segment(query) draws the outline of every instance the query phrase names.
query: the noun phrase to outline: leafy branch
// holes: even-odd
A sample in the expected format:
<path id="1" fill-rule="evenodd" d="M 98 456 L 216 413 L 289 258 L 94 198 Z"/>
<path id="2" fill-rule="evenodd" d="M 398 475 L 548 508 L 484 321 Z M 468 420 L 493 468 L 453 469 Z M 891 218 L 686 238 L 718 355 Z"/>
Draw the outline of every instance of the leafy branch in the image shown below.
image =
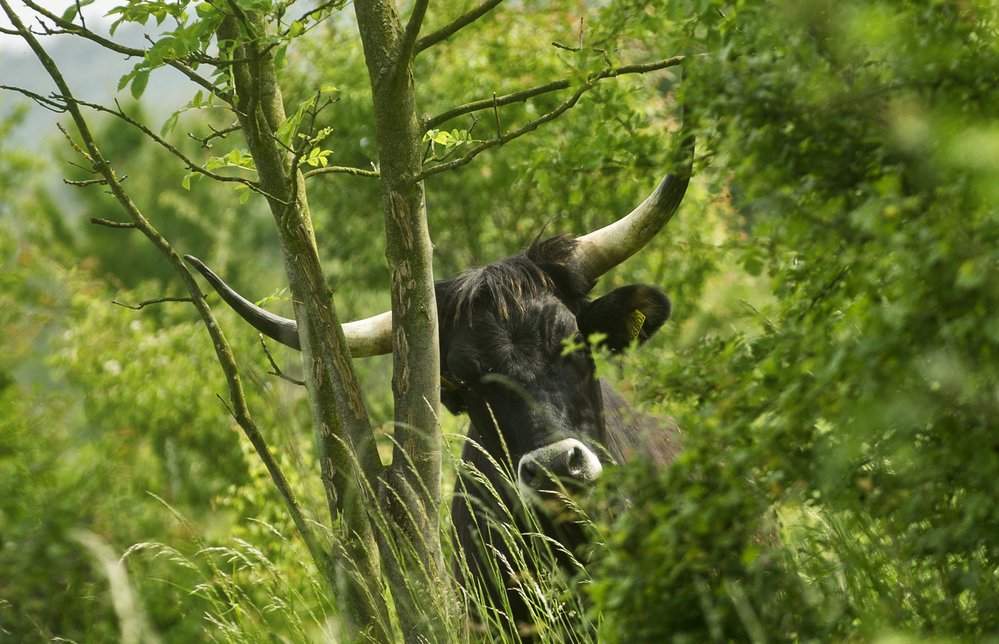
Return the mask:
<path id="1" fill-rule="evenodd" d="M 94 110 L 112 115 L 138 129 L 147 137 L 165 149 L 183 162 L 193 175 L 202 175 L 223 183 L 237 183 L 247 189 L 272 199 L 278 198 L 262 189 L 258 183 L 239 177 L 223 175 L 210 171 L 222 167 L 236 167 L 253 170 L 252 164 L 248 164 L 249 157 L 243 158 L 238 150 L 234 150 L 224 157 L 213 157 L 203 166 L 195 162 L 173 145 L 141 123 L 128 115 L 116 101 L 116 109 L 111 109 L 106 106 L 70 97 L 61 96 L 61 100 L 87 107 Z M 185 188 L 189 188 L 191 174 L 184 178 Z"/>
<path id="2" fill-rule="evenodd" d="M 46 34 L 64 33 L 78 36 L 95 43 L 107 50 L 122 54 L 128 57 L 137 57 L 145 59 L 147 55 L 147 50 L 126 46 L 102 36 L 88 29 L 83 23 L 81 14 L 81 24 L 77 25 L 65 16 L 61 17 L 39 5 L 32 0 L 23 0 L 24 4 L 41 16 L 49 20 L 61 29 L 61 31 L 42 26 Z M 162 62 L 176 69 L 190 80 L 218 97 L 227 103 L 231 102 L 232 97 L 230 93 L 224 91 L 211 81 L 195 72 L 189 63 L 189 57 L 166 58 Z M 67 11 L 66 16 L 72 16 L 77 7 L 72 7 Z M 208 61 L 200 60 L 195 63 Z"/>
<path id="3" fill-rule="evenodd" d="M 426 130 L 434 129 L 446 122 L 462 115 L 524 101 L 545 94 L 570 88 L 572 84 L 571 79 L 561 79 L 501 96 L 496 96 L 471 102 L 454 108 L 426 120 L 424 126 Z M 594 84 L 602 80 L 628 74 L 643 74 L 679 65 L 685 60 L 683 55 L 645 63 L 606 68 L 588 76 L 584 87 L 590 88 Z"/>
<path id="4" fill-rule="evenodd" d="M 599 82 L 605 79 L 632 73 L 643 73 L 678 65 L 685 59 L 682 55 L 672 58 L 641 64 L 605 69 L 590 76 L 587 81 L 576 90 L 571 97 L 543 115 L 506 134 L 500 134 L 495 138 L 484 141 L 473 147 L 463 156 L 448 162 L 433 166 L 424 170 L 413 178 L 413 182 L 420 182 L 433 175 L 460 167 L 469 163 L 477 156 L 488 149 L 500 146 L 520 137 L 557 118 L 576 105 L 581 96 L 596 87 Z M 501 100 L 506 99 L 504 104 L 514 102 L 510 98 L 513 94 L 468 104 L 450 112 L 452 118 L 457 115 L 489 108 L 501 104 Z M 536 91 L 565 83 L 568 88 L 569 81 L 560 81 L 533 88 L 524 92 Z M 537 94 L 564 88 L 560 86 L 553 89 L 545 89 Z M 439 121 L 432 118 L 430 122 Z"/>

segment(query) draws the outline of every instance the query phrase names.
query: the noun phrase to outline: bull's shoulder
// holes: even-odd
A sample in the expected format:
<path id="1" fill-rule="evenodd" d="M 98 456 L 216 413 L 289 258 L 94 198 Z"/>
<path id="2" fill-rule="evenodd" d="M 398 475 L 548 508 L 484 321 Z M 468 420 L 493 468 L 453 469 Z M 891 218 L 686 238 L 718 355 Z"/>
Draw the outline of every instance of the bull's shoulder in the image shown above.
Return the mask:
<path id="1" fill-rule="evenodd" d="M 681 448 L 681 433 L 675 421 L 671 418 L 657 416 L 641 412 L 629 403 L 605 381 L 601 379 L 601 388 L 607 436 L 607 448 L 611 456 L 619 463 L 625 463 L 638 458 L 649 459 L 665 467 L 674 461 Z"/>

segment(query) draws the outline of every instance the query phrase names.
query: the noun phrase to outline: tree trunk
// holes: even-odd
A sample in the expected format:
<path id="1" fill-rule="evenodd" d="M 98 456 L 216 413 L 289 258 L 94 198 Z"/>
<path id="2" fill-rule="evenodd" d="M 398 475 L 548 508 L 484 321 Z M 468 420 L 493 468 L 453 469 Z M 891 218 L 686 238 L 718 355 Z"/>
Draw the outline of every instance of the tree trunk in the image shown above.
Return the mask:
<path id="1" fill-rule="evenodd" d="M 393 387 L 395 414 L 393 463 L 384 482 L 381 495 L 394 527 L 395 555 L 403 561 L 387 561 L 388 553 L 382 552 L 406 640 L 413 639 L 418 632 L 442 626 L 441 613 L 447 613 L 450 589 L 441 552 L 439 516 L 442 439 L 438 424 L 440 392 L 438 325 L 432 266 L 432 247 L 429 235 L 423 184 L 414 180 L 422 170 L 421 148 L 423 132 L 417 115 L 412 72 L 412 51 L 422 15 L 419 2 L 407 30 L 403 29 L 392 3 L 384 0 L 356 0 L 355 9 L 371 83 L 386 229 L 386 256 L 390 267 L 393 320 Z"/>
<path id="2" fill-rule="evenodd" d="M 368 511 L 378 502 L 369 493 L 381 470 L 368 416 L 337 314 L 320 266 L 303 178 L 292 163 L 293 155 L 278 144 L 275 133 L 286 118 L 271 53 L 258 46 L 258 37 L 264 34 L 264 24 L 252 14 L 226 18 L 218 30 L 220 49 L 232 42 L 232 59 L 238 61 L 232 68 L 238 118 L 276 223 L 299 327 L 305 375 L 331 519 L 341 527 L 331 558 L 332 570 L 323 571 L 332 582 L 349 630 L 355 638 L 361 633 L 380 641 L 390 641 L 390 622 L 380 583 L 381 576 L 376 539 Z"/>

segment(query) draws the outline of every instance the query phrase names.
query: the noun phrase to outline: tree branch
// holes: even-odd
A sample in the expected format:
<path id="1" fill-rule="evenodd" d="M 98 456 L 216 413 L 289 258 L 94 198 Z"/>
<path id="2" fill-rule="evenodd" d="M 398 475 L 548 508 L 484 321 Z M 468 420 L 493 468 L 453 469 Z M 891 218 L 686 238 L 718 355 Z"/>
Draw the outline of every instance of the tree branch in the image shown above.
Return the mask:
<path id="1" fill-rule="evenodd" d="M 411 59 L 414 55 L 414 47 L 426 13 L 429 2 L 429 0 L 416 0 L 409 20 L 406 26 L 399 48 L 397 56 L 397 69 L 407 69 Z"/>
<path id="2" fill-rule="evenodd" d="M 307 179 L 318 175 L 327 174 L 344 174 L 372 178 L 376 178 L 380 177 L 380 172 L 376 170 L 368 170 L 360 168 L 345 166 L 327 166 L 306 171 L 303 176 Z"/>
<path id="3" fill-rule="evenodd" d="M 425 131 L 431 130 L 448 121 L 459 116 L 473 112 L 525 101 L 536 96 L 569 88 L 573 83 L 567 79 L 562 79 L 515 92 L 506 95 L 479 100 L 451 109 L 427 120 L 424 124 Z M 646 73 L 680 65 L 683 61 L 685 56 L 677 56 L 652 62 L 604 69 L 589 76 L 586 84 L 631 73 Z"/>
<path id="4" fill-rule="evenodd" d="M 448 38 L 456 32 L 469 25 L 503 2 L 503 0 L 485 0 L 483 3 L 463 14 L 447 25 L 423 38 L 419 39 L 415 45 L 415 54 L 418 54 L 428 48 Z"/>
<path id="5" fill-rule="evenodd" d="M 53 98 L 49 98 L 23 88 L 12 86 L 0 85 L 0 89 L 11 91 L 21 94 L 32 100 L 40 106 L 55 113 L 65 113 L 66 109 L 66 105 Z"/>
<path id="6" fill-rule="evenodd" d="M 105 106 L 73 98 L 60 97 L 65 100 L 74 102 L 97 111 L 110 114 L 140 130 L 144 135 L 168 151 L 182 161 L 187 168 L 192 171 L 217 181 L 222 182 L 238 183 L 263 196 L 273 200 L 280 200 L 277 196 L 273 195 L 262 189 L 258 183 L 239 177 L 222 175 L 206 170 L 199 165 L 174 146 L 142 124 L 129 116 L 118 105 L 116 110 Z"/>
<path id="7" fill-rule="evenodd" d="M 104 176 L 115 198 L 132 219 L 136 226 L 170 262 L 183 281 L 211 337 L 216 354 L 227 381 L 230 397 L 235 409 L 234 416 L 267 468 L 270 475 L 281 493 L 287 509 L 317 566 L 322 570 L 328 570 L 328 556 L 322 547 L 311 523 L 306 520 L 299 503 L 282 471 L 270 454 L 270 450 L 256 426 L 247 405 L 235 359 L 229 345 L 197 284 L 180 257 L 169 243 L 145 217 L 123 188 L 109 163 L 103 157 L 90 130 L 89 126 L 58 67 L 34 35 L 25 26 L 6 0 L 0 0 L 0 7 L 28 45 L 67 101 L 67 110 L 73 118 L 94 169 Z"/>

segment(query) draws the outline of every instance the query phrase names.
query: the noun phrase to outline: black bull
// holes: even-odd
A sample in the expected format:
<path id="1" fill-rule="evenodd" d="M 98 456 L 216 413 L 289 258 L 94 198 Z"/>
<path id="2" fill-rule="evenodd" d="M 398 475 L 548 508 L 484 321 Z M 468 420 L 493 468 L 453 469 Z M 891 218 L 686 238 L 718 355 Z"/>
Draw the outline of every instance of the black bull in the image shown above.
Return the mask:
<path id="1" fill-rule="evenodd" d="M 535 242 L 525 253 L 478 268 L 436 285 L 440 330 L 442 401 L 452 413 L 467 413 L 471 422 L 461 460 L 487 480 L 460 473 L 451 509 L 455 536 L 466 563 L 458 572 L 464 584 L 479 588 L 494 607 L 509 607 L 514 623 L 530 621 L 530 612 L 516 586 L 522 571 L 513 570 L 510 548 L 497 531 L 495 516 L 504 516 L 490 486 L 503 498 L 516 524 L 525 516 L 524 498 L 536 505 L 550 505 L 554 489 L 572 492 L 594 484 L 607 462 L 623 462 L 640 453 L 667 465 L 678 450 L 674 428 L 630 411 L 623 399 L 597 378 L 588 339 L 602 333 L 604 345 L 614 352 L 649 339 L 671 316 L 671 300 L 656 287 L 638 284 L 620 287 L 595 300 L 588 297 L 598 277 L 645 245 L 671 218 L 686 191 L 693 152 L 693 140 L 684 140 L 684 162 L 633 212 L 604 228 L 577 239 L 563 236 Z M 238 313 L 260 331 L 289 346 L 300 349 L 295 321 L 275 316 L 245 300 L 195 257 L 186 257 Z M 386 352 L 391 334 L 390 318 L 385 314 L 343 326 L 354 357 Z M 585 539 L 582 529 L 571 521 L 561 522 L 546 513 L 537 513 L 530 529 L 540 528 L 572 553 Z M 497 587 L 497 569 L 506 587 Z"/>

